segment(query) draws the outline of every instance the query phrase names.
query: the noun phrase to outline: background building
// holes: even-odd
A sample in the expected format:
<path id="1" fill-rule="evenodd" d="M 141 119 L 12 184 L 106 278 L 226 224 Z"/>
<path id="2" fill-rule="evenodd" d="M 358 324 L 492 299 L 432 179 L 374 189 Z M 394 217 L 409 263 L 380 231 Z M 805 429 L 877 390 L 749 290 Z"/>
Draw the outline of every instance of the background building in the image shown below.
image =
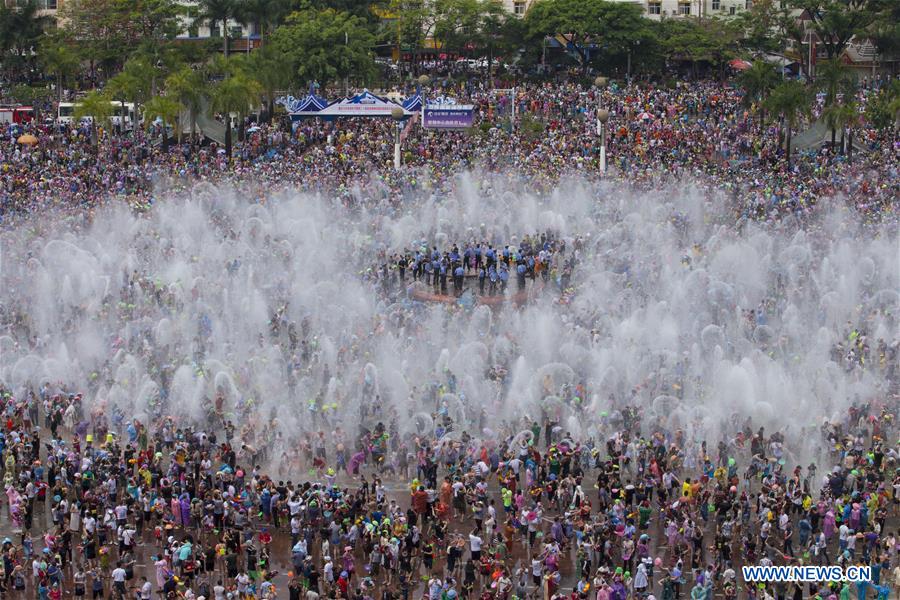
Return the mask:
<path id="1" fill-rule="evenodd" d="M 35 0 L 40 10 L 40 15 L 52 16 L 56 16 L 56 10 L 64 4 L 65 0 Z M 20 7 L 28 3 L 27 0 L 6 0 L 6 6 L 11 8 Z"/>
<path id="2" fill-rule="evenodd" d="M 734 15 L 748 7 L 749 0 L 612 0 L 614 1 L 633 2 L 641 6 L 646 17 L 657 20 L 667 17 L 708 16 L 725 16 Z M 539 0 L 502 0 L 503 5 L 506 10 L 519 16 L 524 16 L 530 6 Z"/>

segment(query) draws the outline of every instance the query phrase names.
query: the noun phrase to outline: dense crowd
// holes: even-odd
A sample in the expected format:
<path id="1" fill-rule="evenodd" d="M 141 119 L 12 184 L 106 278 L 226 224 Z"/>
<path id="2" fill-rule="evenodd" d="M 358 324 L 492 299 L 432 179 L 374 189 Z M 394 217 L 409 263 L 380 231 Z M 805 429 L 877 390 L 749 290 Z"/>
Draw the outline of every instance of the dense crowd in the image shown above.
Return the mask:
<path id="1" fill-rule="evenodd" d="M 687 593 L 695 600 L 720 595 L 747 598 L 886 598 L 900 583 L 897 520 L 900 480 L 896 422 L 897 398 L 852 407 L 840 420 L 825 422 L 816 434 L 831 451 L 827 465 L 793 465 L 790 438 L 739 421 L 714 444 L 697 444 L 659 422 L 643 422 L 638 406 L 623 402 L 601 424 L 604 439 L 574 440 L 555 424 L 551 410 L 539 420 L 507 424 L 493 443 L 447 434 L 455 425 L 445 406 L 434 411 L 441 424 L 432 435 L 397 436 L 394 422 L 383 423 L 376 404 L 359 432 L 321 431 L 285 454 L 277 473 L 255 466 L 247 444 L 226 421 L 205 432 L 164 418 L 150 424 L 85 411 L 81 394 L 49 382 L 18 397 L 3 389 L 3 470 L 11 532 L 3 541 L 3 592 L 28 591 L 40 598 L 80 597 L 289 598 L 467 598 L 676 599 Z M 855 584 L 745 584 L 738 568 L 748 564 L 871 565 L 872 581 Z M 575 388 L 563 397 L 586 392 Z"/>
<path id="2" fill-rule="evenodd" d="M 794 164 L 788 169 L 778 123 L 760 121 L 760 113 L 745 106 L 740 88 L 719 82 L 703 81 L 660 87 L 641 82 L 599 90 L 572 84 L 527 85 L 498 92 L 467 84 L 430 91 L 478 106 L 476 128 L 465 132 L 428 132 L 415 125 L 404 133 L 404 170 L 392 171 L 393 139 L 390 120 L 350 119 L 328 122 L 312 120 L 256 126 L 237 147 L 232 162 L 216 144 L 200 148 L 185 141 L 164 153 L 155 134 L 101 131 L 99 146 L 94 147 L 89 124 L 59 127 L 51 123 L 4 127 L 0 149 L 0 204 L 5 215 L 50 206 L 91 206 L 111 195 L 145 207 L 166 190 L 189 186 L 196 181 L 228 178 L 260 196 L 286 186 L 342 190 L 350 203 L 359 197 L 350 191 L 361 186 L 363 199 L 374 196 L 400 198 L 428 181 L 439 185 L 455 172 L 475 168 L 500 171 L 512 168 L 541 190 L 565 174 L 598 177 L 599 145 L 595 117 L 598 107 L 611 111 L 607 140 L 610 169 L 606 176 L 642 188 L 659 187 L 673 180 L 693 180 L 701 189 L 730 191 L 737 214 L 759 218 L 806 211 L 824 196 L 840 198 L 857 209 L 877 215 L 892 208 L 897 192 L 898 143 L 891 132 L 873 130 L 864 119 L 854 133 L 857 161 L 826 147 L 795 151 Z M 873 82 L 859 88 L 858 103 L 863 107 L 882 82 Z M 33 132 L 40 141 L 32 147 L 16 143 L 19 135 Z"/>
<path id="3" fill-rule="evenodd" d="M 867 392 L 816 422 L 772 430 L 743 412 L 724 416 L 717 425 L 686 408 L 715 406 L 704 394 L 702 356 L 687 353 L 636 366 L 644 382 L 631 388 L 594 382 L 572 347 L 570 366 L 552 362 L 539 383 L 540 410 L 522 408 L 510 419 L 493 414 L 516 393 L 514 345 L 530 339 L 509 327 L 510 313 L 466 313 L 455 303 L 432 313 L 411 298 L 407 283 L 459 297 L 472 285 L 486 297 L 546 284 L 556 301 L 571 340 L 591 349 L 612 339 L 601 310 L 566 311 L 565 302 L 591 265 L 643 301 L 666 265 L 632 256 L 643 241 L 532 231 L 516 233 L 498 218 L 451 239 L 428 224 L 414 240 L 384 234 L 406 201 L 453 192 L 453 175 L 467 169 L 489 172 L 478 191 L 488 196 L 502 176 L 525 178 L 528 189 L 549 192 L 568 174 L 654 191 L 678 180 L 734 203 L 709 243 L 686 237 L 690 216 L 670 211 L 634 229 L 670 227 L 689 254 L 676 260 L 679 279 L 708 277 L 708 253 L 751 220 L 801 222 L 819 202 L 845 202 L 870 222 L 896 218 L 898 141 L 861 125 L 855 160 L 827 149 L 799 152 L 789 169 L 776 130 L 742 105 L 740 90 L 714 82 L 694 82 L 666 89 L 637 84 L 600 90 L 555 83 L 496 93 L 473 86 L 441 91 L 479 106 L 477 127 L 465 132 L 424 132 L 413 125 L 404 133 L 404 169 L 392 170 L 392 123 L 369 120 L 262 125 L 237 145 L 232 161 L 215 145 L 175 144 L 166 154 L 148 135 L 101 131 L 97 148 L 88 127 L 7 127 L 0 150 L 0 207 L 7 222 L 42 212 L 82 216 L 110 198 L 144 209 L 200 182 L 233 181 L 251 203 L 264 204 L 289 187 L 337 194 L 347 231 L 336 261 L 308 267 L 361 267 L 379 307 L 362 328 L 345 314 L 326 341 L 323 313 L 295 319 L 292 291 L 273 271 L 260 298 L 267 331 L 233 345 L 213 335 L 212 304 L 225 304 L 226 279 L 287 250 L 280 240 L 211 208 L 216 236 L 249 249 L 215 257 L 228 259 L 181 288 L 142 268 L 160 251 L 174 265 L 199 263 L 147 216 L 152 240 L 135 266 L 119 256 L 97 302 L 76 303 L 79 281 L 53 301 L 54 321 L 30 307 L 30 279 L 59 257 L 44 245 L 40 260 L 14 235 L 3 237 L 4 251 L 16 258 L 3 275 L 9 302 L 0 304 L 0 350 L 21 356 L 6 372 L 16 385 L 0 383 L 0 466 L 5 492 L 0 586 L 4 595 L 226 600 L 266 598 L 619 600 L 742 598 L 839 600 L 895 597 L 900 584 L 900 429 L 900 373 L 892 291 L 861 285 L 856 320 L 840 330 L 825 319 L 827 283 L 775 272 L 760 276 L 759 297 L 719 299 L 729 290 L 705 284 L 695 308 L 724 305 L 743 322 L 705 354 L 749 343 L 774 361 L 798 361 L 789 317 L 819 285 L 823 328 L 833 341 L 830 362 Z M 381 393 L 369 359 L 395 331 L 407 347 L 457 326 L 472 326 L 471 363 L 439 359 L 430 372 L 412 375 L 403 415 Z M 740 573 L 744 565 L 867 565 L 872 578 L 861 582 L 750 583 Z M 27 374 L 54 341 L 77 348 L 100 329 L 97 365 L 74 351 L 69 372 L 88 369 L 87 386 Z M 137 402 L 110 392 L 141 371 L 152 381 L 144 413 L 125 411 Z M 178 419 L 186 381 L 200 381 L 215 393 L 202 398 L 202 419 Z M 170 346 L 163 322 L 199 306 L 197 329 Z M 595 110 L 611 110 L 608 133 L 609 172 L 600 175 Z M 287 440 L 271 403 L 303 411 L 302 425 Z M 629 217 L 609 211 L 578 224 L 622 233 Z M 259 398 L 268 388 L 250 361 L 287 382 L 285 398 Z M 497 398 L 462 398 L 473 375 L 488 379 Z M 365 237 L 350 234 L 362 207 L 374 215 Z M 631 314 L 625 297 L 618 296 L 605 320 Z M 809 230 L 815 244 L 828 245 L 827 232 Z M 862 257 L 852 266 L 880 281 Z M 25 131 L 37 135 L 35 146 L 16 143 Z M 592 413 L 586 400 L 594 397 L 605 409 Z"/>

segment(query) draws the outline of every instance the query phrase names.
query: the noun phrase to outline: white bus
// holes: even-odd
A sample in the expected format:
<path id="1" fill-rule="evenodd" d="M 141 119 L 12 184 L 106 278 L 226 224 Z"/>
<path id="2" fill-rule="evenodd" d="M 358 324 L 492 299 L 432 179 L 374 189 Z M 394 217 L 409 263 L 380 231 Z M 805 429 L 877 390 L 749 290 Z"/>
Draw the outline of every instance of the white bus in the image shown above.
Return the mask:
<path id="1" fill-rule="evenodd" d="M 124 103 L 117 101 L 111 101 L 112 110 L 112 114 L 109 119 L 113 127 L 120 127 L 126 130 L 132 129 L 135 122 L 135 108 L 133 103 Z M 76 106 L 80 103 L 63 102 L 58 103 L 57 120 L 58 124 L 73 124 L 75 121 L 75 112 Z M 81 120 L 89 122 L 92 117 L 85 117 Z"/>

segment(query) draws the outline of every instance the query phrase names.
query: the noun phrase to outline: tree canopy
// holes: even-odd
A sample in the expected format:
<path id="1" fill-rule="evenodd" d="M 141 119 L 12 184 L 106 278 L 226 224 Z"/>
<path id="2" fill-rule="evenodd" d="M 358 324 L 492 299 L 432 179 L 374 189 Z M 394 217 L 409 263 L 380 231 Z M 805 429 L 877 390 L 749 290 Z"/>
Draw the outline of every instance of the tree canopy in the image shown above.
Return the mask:
<path id="1" fill-rule="evenodd" d="M 373 48 L 375 37 L 362 18 L 351 13 L 329 9 L 317 11 L 310 9 L 293 13 L 287 18 L 286 23 L 272 34 L 272 44 L 291 64 L 295 81 L 302 87 L 312 80 L 324 84 L 345 78 L 363 81 L 374 72 L 374 59 Z"/>

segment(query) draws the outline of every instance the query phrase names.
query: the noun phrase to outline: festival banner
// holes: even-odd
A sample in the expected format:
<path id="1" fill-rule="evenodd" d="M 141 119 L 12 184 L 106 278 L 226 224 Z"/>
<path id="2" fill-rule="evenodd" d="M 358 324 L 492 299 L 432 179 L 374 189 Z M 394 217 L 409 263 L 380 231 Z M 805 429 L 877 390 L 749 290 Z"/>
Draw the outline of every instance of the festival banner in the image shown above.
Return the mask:
<path id="1" fill-rule="evenodd" d="M 387 99 L 375 95 L 365 89 L 364 91 L 350 98 L 334 102 L 319 112 L 316 116 L 323 117 L 391 117 L 393 109 L 400 105 Z"/>
<path id="2" fill-rule="evenodd" d="M 474 120 L 474 106 L 470 105 L 426 105 L 423 110 L 423 127 L 434 129 L 464 129 L 472 127 Z"/>

